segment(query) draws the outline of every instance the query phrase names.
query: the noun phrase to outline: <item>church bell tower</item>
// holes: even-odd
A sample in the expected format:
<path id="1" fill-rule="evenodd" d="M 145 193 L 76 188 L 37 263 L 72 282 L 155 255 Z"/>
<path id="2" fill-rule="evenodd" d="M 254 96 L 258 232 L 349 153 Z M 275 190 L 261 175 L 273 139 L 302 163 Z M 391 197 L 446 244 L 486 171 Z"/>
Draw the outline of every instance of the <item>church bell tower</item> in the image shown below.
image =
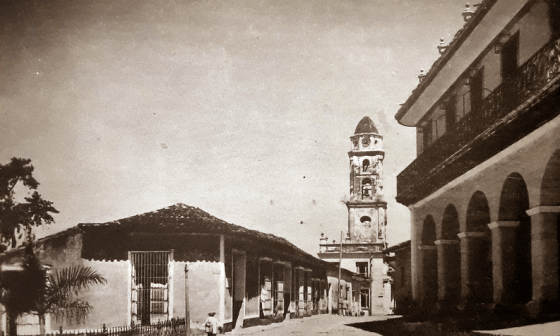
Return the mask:
<path id="1" fill-rule="evenodd" d="M 385 248 L 385 233 L 387 204 L 383 199 L 383 182 L 382 178 L 383 164 L 385 153 L 382 146 L 383 140 L 372 120 L 366 116 L 357 125 L 354 135 L 350 137 L 352 147 L 348 153 L 350 170 L 350 197 L 346 204 L 348 211 L 348 231 L 352 242 L 359 243 L 382 243 Z"/>
<path id="2" fill-rule="evenodd" d="M 387 219 L 386 215 L 387 205 L 383 198 L 383 162 L 385 154 L 382 144 L 383 140 L 372 120 L 366 116 L 358 124 L 354 133 L 350 138 L 351 142 L 351 149 L 348 153 L 350 170 L 349 179 L 349 191 L 350 195 L 345 201 L 348 212 L 348 231 L 345 237 L 341 231 L 342 241 L 333 240 L 331 244 L 325 235 L 321 233 L 319 256 L 322 260 L 341 265 L 339 266 L 356 273 L 361 279 L 359 289 L 352 288 L 351 292 L 348 284 L 343 285 L 338 278 L 330 277 L 328 282 L 335 288 L 340 288 L 339 293 L 355 293 L 353 295 L 345 294 L 335 294 L 334 309 L 341 308 L 340 303 L 343 297 L 350 301 L 358 302 L 362 312 L 369 314 L 383 314 L 385 310 L 385 300 L 390 300 L 390 294 L 385 289 L 385 284 L 389 282 L 385 269 L 382 250 L 387 247 L 386 238 L 386 229 Z M 342 228 L 347 224 L 341 223 Z"/>

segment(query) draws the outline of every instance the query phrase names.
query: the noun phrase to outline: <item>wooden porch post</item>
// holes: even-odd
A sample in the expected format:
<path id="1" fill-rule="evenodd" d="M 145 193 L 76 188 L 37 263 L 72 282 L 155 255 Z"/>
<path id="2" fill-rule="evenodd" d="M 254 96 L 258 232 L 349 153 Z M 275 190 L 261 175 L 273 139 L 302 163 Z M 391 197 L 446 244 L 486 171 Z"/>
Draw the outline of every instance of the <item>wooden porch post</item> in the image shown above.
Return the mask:
<path id="1" fill-rule="evenodd" d="M 188 264 L 186 261 L 184 269 L 185 275 L 185 324 L 186 336 L 190 336 L 190 317 L 189 296 L 188 275 Z"/>

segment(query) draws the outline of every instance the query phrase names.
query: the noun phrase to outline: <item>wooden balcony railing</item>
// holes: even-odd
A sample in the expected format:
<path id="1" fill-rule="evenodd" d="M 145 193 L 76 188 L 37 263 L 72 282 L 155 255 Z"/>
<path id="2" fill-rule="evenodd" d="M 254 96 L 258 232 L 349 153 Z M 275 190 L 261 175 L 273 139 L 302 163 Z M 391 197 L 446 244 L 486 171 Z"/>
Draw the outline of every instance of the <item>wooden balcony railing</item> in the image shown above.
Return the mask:
<path id="1" fill-rule="evenodd" d="M 485 98 L 478 110 L 473 110 L 431 145 L 397 176 L 397 200 L 406 198 L 402 194 L 410 192 L 437 167 L 442 165 L 447 159 L 454 155 L 487 130 L 531 99 L 543 91 L 560 77 L 560 39 L 548 43 L 519 68 L 515 75 L 504 82 Z"/>

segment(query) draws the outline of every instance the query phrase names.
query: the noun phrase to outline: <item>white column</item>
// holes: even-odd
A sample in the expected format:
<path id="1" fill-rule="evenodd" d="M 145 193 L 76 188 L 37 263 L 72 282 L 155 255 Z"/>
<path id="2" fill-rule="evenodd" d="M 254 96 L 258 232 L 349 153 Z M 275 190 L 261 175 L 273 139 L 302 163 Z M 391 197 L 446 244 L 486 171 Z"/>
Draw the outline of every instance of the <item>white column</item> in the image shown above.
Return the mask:
<path id="1" fill-rule="evenodd" d="M 219 320 L 223 323 L 225 315 L 225 283 L 226 279 L 225 268 L 225 244 L 224 235 L 220 235 L 220 257 L 219 268 L 220 266 L 219 275 L 219 298 L 220 302 L 219 307 Z"/>
<path id="2" fill-rule="evenodd" d="M 128 293 L 127 297 L 128 301 L 127 308 L 127 316 L 128 326 L 130 327 L 132 323 L 132 285 L 133 287 L 132 280 L 132 268 L 131 257 L 131 253 L 129 250 L 128 255 L 127 266 L 128 270 L 127 275 L 128 275 L 127 280 L 127 286 Z M 50 330 L 50 316 L 46 317 L 46 321 L 49 321 L 44 324 L 49 324 L 49 329 L 45 328 L 46 331 Z M 6 326 L 5 322 L 1 322 L 4 323 L 1 325 Z M 3 318 L 6 314 L 2 314 Z"/>
<path id="3" fill-rule="evenodd" d="M 419 299 L 418 280 L 418 269 L 417 264 L 418 248 L 419 244 L 417 234 L 416 235 L 417 227 L 416 218 L 412 204 L 409 208 L 410 213 L 411 233 L 411 275 L 412 297 L 415 302 Z"/>
<path id="4" fill-rule="evenodd" d="M 532 275 L 533 287 L 532 300 L 529 306 L 530 315 L 535 316 L 550 308 L 542 305 L 557 305 L 559 300 L 558 275 L 558 250 L 559 248 L 557 239 L 558 221 L 558 217 L 560 213 L 560 206 L 539 206 L 525 211 L 531 218 L 531 246 L 532 268 Z"/>

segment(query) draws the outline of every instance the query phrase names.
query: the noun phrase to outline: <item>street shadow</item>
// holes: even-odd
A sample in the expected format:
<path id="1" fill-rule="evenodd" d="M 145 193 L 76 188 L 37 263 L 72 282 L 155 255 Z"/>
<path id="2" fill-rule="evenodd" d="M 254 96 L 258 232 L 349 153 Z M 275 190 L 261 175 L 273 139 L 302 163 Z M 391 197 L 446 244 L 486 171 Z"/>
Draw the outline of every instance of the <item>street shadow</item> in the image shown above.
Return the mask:
<path id="1" fill-rule="evenodd" d="M 386 320 L 373 321 L 347 324 L 349 326 L 366 331 L 380 334 L 384 336 L 428 335 L 433 336 L 439 335 L 446 336 L 454 336 L 471 335 L 472 330 L 492 330 L 516 327 L 524 325 L 560 320 L 560 315 L 552 315 L 547 318 L 542 318 L 538 320 L 530 320 L 524 317 L 502 316 L 497 316 L 493 314 L 479 315 L 481 314 L 464 314 L 460 316 L 446 317 L 433 317 L 430 319 L 417 319 L 398 317 L 390 318 Z"/>
<path id="2" fill-rule="evenodd" d="M 384 336 L 390 336 L 397 335 L 401 336 L 410 334 L 410 332 L 406 332 L 406 328 L 405 327 L 406 323 L 401 316 L 400 318 L 394 318 L 385 320 L 364 322 L 347 324 L 348 326 L 360 329 L 365 331 L 378 333 Z"/>

